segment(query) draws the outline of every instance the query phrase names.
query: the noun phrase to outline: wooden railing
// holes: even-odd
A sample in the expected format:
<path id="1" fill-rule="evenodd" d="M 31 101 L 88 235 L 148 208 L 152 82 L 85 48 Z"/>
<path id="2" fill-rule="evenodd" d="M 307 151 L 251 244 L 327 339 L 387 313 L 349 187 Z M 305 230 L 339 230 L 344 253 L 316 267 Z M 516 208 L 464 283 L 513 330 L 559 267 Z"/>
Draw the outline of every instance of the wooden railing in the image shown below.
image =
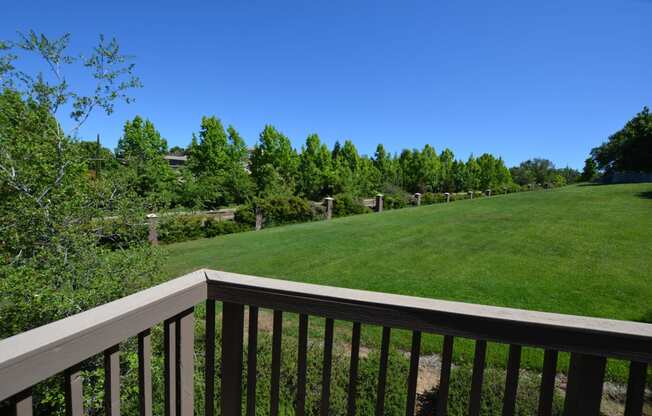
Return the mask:
<path id="1" fill-rule="evenodd" d="M 329 415 L 334 320 L 353 321 L 347 409 L 349 415 L 355 415 L 361 324 L 383 326 L 375 414 L 383 416 L 389 347 L 392 328 L 413 331 L 405 415 L 414 415 L 421 339 L 422 332 L 444 335 L 437 415 L 445 415 L 451 370 L 454 336 L 475 340 L 475 351 L 468 415 L 479 415 L 487 342 L 509 344 L 502 415 L 514 415 L 522 346 L 545 349 L 538 415 L 551 414 L 558 355 L 560 351 L 571 353 L 564 412 L 568 416 L 599 414 L 606 359 L 613 358 L 631 361 L 625 412 L 626 416 L 641 415 L 648 363 L 652 362 L 652 325 L 494 307 L 298 283 L 208 270 L 201 270 L 152 288 L 79 314 L 0 341 L 0 401 L 9 399 L 14 415 L 32 415 L 32 387 L 55 374 L 64 373 L 66 413 L 72 416 L 83 415 L 82 382 L 78 367 L 79 363 L 99 353 L 104 353 L 105 391 L 104 405 L 107 415 L 120 415 L 119 344 L 132 336 L 138 338 L 138 368 L 140 415 L 152 415 L 151 348 L 150 328 L 162 322 L 164 327 L 165 385 L 165 415 L 189 416 L 194 414 L 194 306 L 206 301 L 205 388 L 204 415 L 215 415 L 215 368 L 216 301 L 222 302 L 221 349 L 221 415 L 254 415 L 256 404 L 256 377 L 248 377 L 243 391 L 244 318 L 245 306 L 249 309 L 247 374 L 256 374 L 258 308 L 274 309 L 272 344 L 270 415 L 277 416 L 279 412 L 279 382 L 283 312 L 299 314 L 295 414 L 305 415 L 308 330 L 309 316 L 325 317 L 323 366 L 320 415 Z"/>

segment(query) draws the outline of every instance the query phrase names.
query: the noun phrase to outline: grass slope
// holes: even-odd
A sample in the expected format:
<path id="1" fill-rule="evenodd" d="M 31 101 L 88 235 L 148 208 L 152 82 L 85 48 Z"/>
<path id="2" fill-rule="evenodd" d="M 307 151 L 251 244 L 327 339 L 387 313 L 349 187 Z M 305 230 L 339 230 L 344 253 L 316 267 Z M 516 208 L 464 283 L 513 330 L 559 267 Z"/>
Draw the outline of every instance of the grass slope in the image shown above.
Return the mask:
<path id="1" fill-rule="evenodd" d="M 170 278 L 201 267 L 305 282 L 525 309 L 631 320 L 652 320 L 652 184 L 638 184 L 594 186 L 571 186 L 551 191 L 524 193 L 399 210 L 275 228 L 177 244 L 168 246 L 166 273 Z M 426 351 L 440 349 L 437 339 L 430 341 L 424 340 Z M 470 345 L 462 344 L 459 350 L 460 357 L 470 357 Z M 538 368 L 539 355 L 537 351 L 525 361 Z M 499 349 L 491 361 L 504 361 L 503 349 Z M 408 336 L 397 336 L 399 344 L 410 345 Z"/>

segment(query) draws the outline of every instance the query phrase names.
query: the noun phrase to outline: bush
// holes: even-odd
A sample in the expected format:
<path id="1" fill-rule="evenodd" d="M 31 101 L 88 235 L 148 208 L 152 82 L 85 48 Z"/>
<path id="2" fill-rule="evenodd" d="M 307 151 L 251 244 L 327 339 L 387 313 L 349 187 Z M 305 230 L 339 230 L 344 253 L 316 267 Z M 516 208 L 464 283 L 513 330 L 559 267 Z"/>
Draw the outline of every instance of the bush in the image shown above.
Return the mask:
<path id="1" fill-rule="evenodd" d="M 363 205 L 359 199 L 352 196 L 348 194 L 339 194 L 334 197 L 333 206 L 333 217 L 339 217 L 367 213 L 372 211 L 371 209 Z"/>
<path id="2" fill-rule="evenodd" d="M 411 202 L 410 196 L 404 192 L 403 194 L 399 194 L 387 195 L 384 196 L 384 200 L 383 207 L 388 210 L 394 209 L 398 209 L 407 207 Z"/>
<path id="3" fill-rule="evenodd" d="M 252 228 L 255 224 L 255 210 L 257 206 L 262 212 L 263 218 L 263 222 L 266 227 L 285 224 L 311 221 L 314 217 L 313 209 L 307 200 L 294 196 L 288 197 L 273 197 L 265 199 L 259 199 L 253 203 L 250 203 L 237 210 L 235 216 L 235 221 Z"/>
<path id="4" fill-rule="evenodd" d="M 450 380 L 447 412 L 448 416 L 460 416 L 467 415 L 468 411 L 472 374 L 472 368 L 468 364 L 453 369 Z M 504 393 L 505 371 L 500 369 L 492 368 L 485 369 L 483 382 L 480 415 L 485 416 L 502 416 L 502 410 Z M 520 372 L 515 411 L 514 415 L 523 416 L 537 415 L 540 380 L 540 377 L 524 372 Z M 435 411 L 438 398 L 438 386 L 428 392 L 418 397 L 419 407 L 418 415 L 432 415 Z M 563 410 L 563 399 L 560 394 L 554 393 L 552 415 L 561 415 Z"/>
<path id="5" fill-rule="evenodd" d="M 245 231 L 247 227 L 234 221 L 222 220 L 215 218 L 207 218 L 204 224 L 203 231 L 205 237 L 210 238 L 215 237 L 221 235 L 235 233 Z"/>
<path id="6" fill-rule="evenodd" d="M 158 240 L 164 243 L 172 243 L 196 239 L 204 237 L 203 228 L 204 217 L 193 215 L 173 215 L 161 218 L 158 224 Z"/>

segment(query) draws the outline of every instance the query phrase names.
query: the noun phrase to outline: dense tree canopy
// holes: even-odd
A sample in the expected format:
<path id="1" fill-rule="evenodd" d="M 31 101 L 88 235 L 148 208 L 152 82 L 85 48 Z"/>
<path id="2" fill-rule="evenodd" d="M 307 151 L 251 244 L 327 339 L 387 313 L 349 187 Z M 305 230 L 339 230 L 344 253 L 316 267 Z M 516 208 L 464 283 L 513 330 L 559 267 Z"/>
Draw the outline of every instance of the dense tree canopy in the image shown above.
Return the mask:
<path id="1" fill-rule="evenodd" d="M 642 111 L 633 118 L 620 130 L 609 137 L 608 141 L 597 147 L 592 150 L 591 154 L 596 163 L 598 168 L 606 173 L 621 172 L 627 171 L 634 172 L 652 172 L 652 115 L 648 107 L 644 107 Z"/>

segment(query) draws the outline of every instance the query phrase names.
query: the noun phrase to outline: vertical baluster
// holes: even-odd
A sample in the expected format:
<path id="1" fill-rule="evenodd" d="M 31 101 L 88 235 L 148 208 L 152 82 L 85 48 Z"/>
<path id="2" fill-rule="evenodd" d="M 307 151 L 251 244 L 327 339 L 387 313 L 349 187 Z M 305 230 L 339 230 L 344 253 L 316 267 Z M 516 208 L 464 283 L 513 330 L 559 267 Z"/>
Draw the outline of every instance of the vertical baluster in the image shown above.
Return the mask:
<path id="1" fill-rule="evenodd" d="M 83 387 L 81 374 L 78 368 L 70 368 L 64 372 L 64 382 L 65 384 L 64 388 L 65 392 L 66 412 L 66 416 L 83 416 Z"/>
<path id="2" fill-rule="evenodd" d="M 275 310 L 273 320 L 272 360 L 271 379 L 270 408 L 270 416 L 278 416 L 279 404 L 279 386 L 281 354 L 282 326 L 283 323 L 282 318 L 282 311 Z"/>
<path id="3" fill-rule="evenodd" d="M 333 319 L 327 318 L 325 324 L 325 330 L 323 356 L 322 387 L 322 394 L 320 406 L 320 416 L 328 416 L 329 412 L 330 398 L 330 385 L 331 377 L 332 355 L 334 324 Z"/>
<path id="4" fill-rule="evenodd" d="M 376 416 L 383 416 L 384 414 L 385 391 L 386 385 L 387 370 L 389 346 L 391 331 L 390 327 L 383 327 L 380 362 L 377 390 L 376 412 Z"/>
<path id="5" fill-rule="evenodd" d="M 557 368 L 558 352 L 555 350 L 545 350 L 541 384 L 540 391 L 538 412 L 538 416 L 550 416 L 552 412 L 552 408 L 554 393 L 555 383 Z"/>
<path id="6" fill-rule="evenodd" d="M 353 325 L 351 351 L 349 380 L 347 406 L 347 416 L 354 416 L 355 414 L 357 387 L 358 367 L 359 359 L 360 337 L 361 327 L 360 323 L 356 322 Z"/>
<path id="7" fill-rule="evenodd" d="M 410 367 L 408 379 L 407 405 L 406 408 L 406 416 L 413 416 L 415 411 L 416 393 L 419 362 L 420 353 L 421 335 L 421 331 L 413 331 L 410 359 Z"/>
<path id="8" fill-rule="evenodd" d="M 509 350 L 509 354 L 506 373 L 506 377 L 505 390 L 503 404 L 503 409 L 502 416 L 514 416 L 519 374 L 521 351 L 521 346 L 517 345 L 510 345 Z"/>
<path id="9" fill-rule="evenodd" d="M 32 393 L 31 389 L 27 389 L 17 394 L 10 399 L 11 407 L 10 411 L 13 416 L 32 416 L 33 412 L 33 408 Z"/>
<path id="10" fill-rule="evenodd" d="M 486 349 L 487 345 L 486 341 L 480 340 L 476 341 L 471 390 L 468 415 L 471 416 L 478 416 L 480 412 L 481 397 L 485 363 Z"/>
<path id="11" fill-rule="evenodd" d="M 176 346 L 177 358 L 177 367 L 176 371 L 177 379 L 177 415 L 182 416 L 194 416 L 194 314 L 194 308 L 191 308 L 184 312 L 177 318 L 176 328 L 177 348 Z"/>
<path id="12" fill-rule="evenodd" d="M 119 351 L 119 346 L 116 345 L 104 351 L 104 403 L 105 415 L 110 416 L 120 416 L 120 374 Z"/>
<path id="13" fill-rule="evenodd" d="M 164 320 L 164 367 L 165 365 L 164 376 L 165 412 L 165 416 L 176 416 L 176 330 L 176 323 L 173 319 Z"/>
<path id="14" fill-rule="evenodd" d="M 437 409 L 435 414 L 438 416 L 445 416 L 447 413 L 447 407 L 449 387 L 452 362 L 452 355 L 454 342 L 454 338 L 451 336 L 445 336 L 443 341 L 442 352 L 442 360 L 440 377 L 439 392 L 437 403 Z"/>
<path id="15" fill-rule="evenodd" d="M 248 336 L 247 367 L 247 416 L 255 416 L 256 402 L 257 368 L 257 356 L 258 322 L 258 307 L 253 306 L 249 306 Z"/>
<path id="16" fill-rule="evenodd" d="M 205 335 L 205 399 L 205 407 L 204 412 L 205 416 L 214 416 L 214 406 L 215 396 L 214 392 L 215 382 L 215 334 L 216 328 L 215 317 L 215 300 L 209 298 L 206 302 Z"/>
<path id="17" fill-rule="evenodd" d="M 139 412 L 140 416 L 152 416 L 152 392 L 151 369 L 151 336 L 149 328 L 138 335 L 138 364 L 139 392 Z"/>
<path id="18" fill-rule="evenodd" d="M 221 364 L 222 368 L 221 381 L 221 391 L 220 395 L 222 412 L 222 416 L 241 416 L 242 385 L 242 377 L 244 308 L 242 305 L 225 302 L 223 303 L 222 326 L 222 349 Z"/>
<path id="19" fill-rule="evenodd" d="M 566 397 L 564 407 L 564 415 L 598 416 L 600 411 L 600 407 L 602 396 L 602 391 L 606 360 L 604 357 L 600 357 L 576 353 L 572 353 L 568 378 Z"/>
<path id="20" fill-rule="evenodd" d="M 306 383 L 307 361 L 307 349 L 308 327 L 308 316 L 301 313 L 299 321 L 299 333 L 298 348 L 297 381 L 296 404 L 296 416 L 305 416 Z"/>
<path id="21" fill-rule="evenodd" d="M 630 365 L 625 412 L 625 416 L 640 416 L 642 413 L 644 401 L 645 384 L 647 373 L 647 364 L 633 361 Z"/>

